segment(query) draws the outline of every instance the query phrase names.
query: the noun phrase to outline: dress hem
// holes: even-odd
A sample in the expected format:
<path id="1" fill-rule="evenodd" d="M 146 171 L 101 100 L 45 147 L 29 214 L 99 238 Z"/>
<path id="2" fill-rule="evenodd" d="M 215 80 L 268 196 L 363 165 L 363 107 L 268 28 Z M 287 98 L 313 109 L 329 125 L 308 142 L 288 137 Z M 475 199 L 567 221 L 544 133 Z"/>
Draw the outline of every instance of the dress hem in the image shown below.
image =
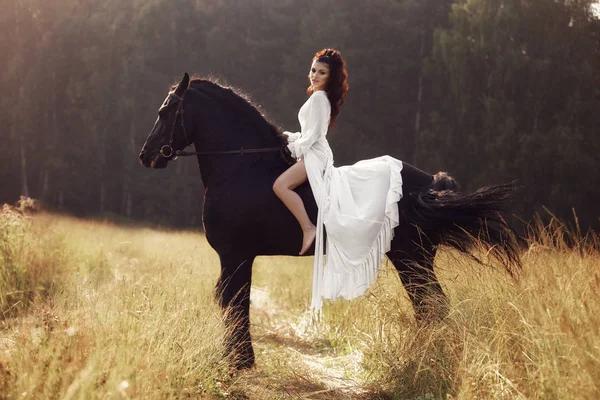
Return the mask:
<path id="1" fill-rule="evenodd" d="M 390 167 L 390 186 L 387 194 L 384 220 L 381 229 L 372 245 L 368 255 L 362 263 L 354 268 L 352 273 L 329 272 L 326 265 L 322 271 L 315 269 L 314 279 L 318 279 L 316 293 L 313 286 L 313 299 L 311 308 L 316 311 L 320 310 L 323 298 L 330 300 L 334 300 L 340 297 L 350 300 L 363 295 L 375 281 L 383 258 L 391 247 L 391 242 L 394 237 L 394 230 L 399 224 L 399 216 L 398 203 L 403 195 L 403 184 L 401 172 L 404 165 L 398 160 L 385 156 L 384 157 Z"/>

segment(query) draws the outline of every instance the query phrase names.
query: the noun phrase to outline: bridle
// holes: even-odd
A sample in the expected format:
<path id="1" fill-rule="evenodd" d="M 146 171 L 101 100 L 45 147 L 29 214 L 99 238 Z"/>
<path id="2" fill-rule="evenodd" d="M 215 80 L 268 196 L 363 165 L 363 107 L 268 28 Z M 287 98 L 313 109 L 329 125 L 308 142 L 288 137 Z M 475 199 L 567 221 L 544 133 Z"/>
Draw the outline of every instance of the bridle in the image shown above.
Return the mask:
<path id="1" fill-rule="evenodd" d="M 172 146 L 174 139 L 177 122 L 179 118 L 186 142 L 186 147 L 192 144 L 189 138 L 184 122 L 184 103 L 185 93 L 189 90 L 198 90 L 194 88 L 188 88 L 181 97 L 173 92 L 175 91 L 169 92 L 168 96 L 178 100 L 176 115 L 169 137 L 169 144 L 162 146 L 159 152 L 166 160 L 174 160 L 181 156 L 204 155 L 232 155 L 237 154 L 242 155 L 249 153 L 254 153 L 273 152 L 280 151 L 283 158 L 289 162 L 285 156 L 283 148 L 287 146 L 268 148 L 245 149 L 241 146 L 240 150 L 216 151 L 190 152 L 179 150 L 175 151 Z"/>
<path id="2" fill-rule="evenodd" d="M 178 103 L 176 112 L 176 116 L 169 136 L 169 144 L 162 146 L 159 152 L 163 157 L 169 160 L 175 160 L 178 156 L 176 151 L 174 151 L 172 147 L 178 118 L 181 116 L 180 120 L 181 124 L 186 140 L 186 147 L 191 144 L 189 140 L 185 126 L 183 117 L 184 111 L 183 107 L 184 101 L 184 97 L 179 96 L 173 92 L 169 92 L 168 96 L 177 99 Z"/>

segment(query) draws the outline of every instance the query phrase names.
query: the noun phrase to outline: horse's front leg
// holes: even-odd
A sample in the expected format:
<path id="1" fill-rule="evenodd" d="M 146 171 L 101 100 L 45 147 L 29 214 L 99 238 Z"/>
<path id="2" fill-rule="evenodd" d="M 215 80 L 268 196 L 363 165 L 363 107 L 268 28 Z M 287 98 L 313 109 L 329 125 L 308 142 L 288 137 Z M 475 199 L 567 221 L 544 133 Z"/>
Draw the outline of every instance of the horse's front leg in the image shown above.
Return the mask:
<path id="1" fill-rule="evenodd" d="M 251 340 L 249 312 L 250 302 L 250 292 L 252 272 L 252 266 L 255 256 L 247 257 L 236 255 L 220 255 L 221 267 L 221 274 L 216 287 L 216 295 L 219 304 L 224 313 L 225 326 L 226 330 L 225 337 L 226 356 L 230 358 L 233 366 L 238 369 L 249 368 L 253 366 L 255 358 Z"/>

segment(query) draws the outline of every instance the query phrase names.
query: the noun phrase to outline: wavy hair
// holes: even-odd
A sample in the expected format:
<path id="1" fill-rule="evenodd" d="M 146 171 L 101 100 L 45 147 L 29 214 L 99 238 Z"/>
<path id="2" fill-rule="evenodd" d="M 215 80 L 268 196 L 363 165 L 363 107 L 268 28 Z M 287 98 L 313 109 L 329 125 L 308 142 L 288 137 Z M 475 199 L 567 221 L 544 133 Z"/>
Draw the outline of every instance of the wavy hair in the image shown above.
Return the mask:
<path id="1" fill-rule="evenodd" d="M 325 90 L 331 105 L 331 113 L 329 127 L 333 127 L 336 119 L 339 114 L 349 88 L 347 80 L 348 76 L 346 68 L 346 64 L 339 51 L 329 48 L 317 52 L 312 60 L 328 64 L 329 68 L 329 76 L 326 85 Z M 307 94 L 312 95 L 313 91 L 312 86 L 308 86 Z"/>

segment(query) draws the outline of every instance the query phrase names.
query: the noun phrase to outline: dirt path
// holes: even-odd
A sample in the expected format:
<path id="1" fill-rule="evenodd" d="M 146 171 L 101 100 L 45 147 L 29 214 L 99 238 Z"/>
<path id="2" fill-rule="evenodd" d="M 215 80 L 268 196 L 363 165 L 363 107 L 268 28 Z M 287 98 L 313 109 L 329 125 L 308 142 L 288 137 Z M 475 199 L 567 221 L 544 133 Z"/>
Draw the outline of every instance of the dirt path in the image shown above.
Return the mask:
<path id="1" fill-rule="evenodd" d="M 292 314 L 273 303 L 266 288 L 253 287 L 251 296 L 253 319 L 253 336 L 257 358 L 257 364 L 255 368 L 240 375 L 232 386 L 230 394 L 232 398 L 265 399 L 368 399 L 375 398 L 364 387 L 365 372 L 361 367 L 362 353 L 357 350 L 353 350 L 342 356 L 335 355 L 331 348 L 318 338 L 315 327 L 308 312 L 301 316 Z"/>

